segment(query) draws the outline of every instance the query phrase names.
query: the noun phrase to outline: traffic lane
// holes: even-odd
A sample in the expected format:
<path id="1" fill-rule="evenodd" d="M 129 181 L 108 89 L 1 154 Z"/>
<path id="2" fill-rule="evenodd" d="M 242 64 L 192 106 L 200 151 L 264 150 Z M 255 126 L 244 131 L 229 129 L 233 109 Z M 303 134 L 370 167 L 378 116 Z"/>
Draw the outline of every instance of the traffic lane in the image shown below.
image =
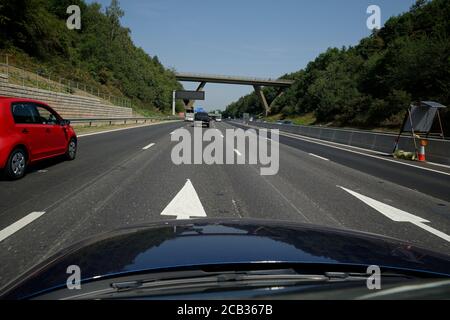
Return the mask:
<path id="1" fill-rule="evenodd" d="M 230 218 L 249 217 L 255 212 L 259 213 L 252 217 L 269 218 L 275 218 L 294 221 L 304 221 L 298 214 L 282 197 L 273 195 L 273 190 L 267 185 L 261 184 L 260 177 L 257 171 L 250 166 L 191 164 L 174 165 L 172 158 L 172 148 L 178 143 L 172 141 L 168 135 L 166 140 L 156 145 L 152 152 L 154 159 L 140 170 L 138 174 L 130 175 L 129 179 L 123 180 L 119 189 L 108 201 L 103 208 L 91 216 L 95 218 L 96 222 L 89 225 L 107 229 L 114 229 L 125 225 L 177 218 L 175 217 L 160 216 L 164 209 L 184 186 L 189 179 L 197 194 L 208 217 L 226 217 Z M 253 186 L 251 192 L 247 189 L 245 194 L 249 194 L 253 201 L 244 201 L 242 197 L 246 184 Z M 273 212 L 281 209 L 282 213 L 274 217 Z M 194 129 L 188 125 L 188 131 L 192 134 Z M 196 212 L 192 212 L 192 217 L 197 217 Z M 93 228 L 90 233 L 99 232 Z M 89 206 L 84 209 L 89 211 Z M 193 140 L 190 148 L 193 148 Z"/>
<path id="2" fill-rule="evenodd" d="M 132 157 L 141 150 L 142 146 L 161 136 L 165 135 L 169 132 L 185 124 L 179 123 L 161 124 L 90 136 L 80 137 L 77 159 L 73 161 L 63 161 L 59 159 L 53 159 L 39 163 L 36 168 L 47 171 L 42 172 L 36 171 L 29 174 L 23 179 L 16 181 L 0 181 L 0 230 L 13 223 L 31 212 L 44 210 L 52 204 L 62 200 L 67 195 L 84 188 L 128 158 Z"/>
<path id="3" fill-rule="evenodd" d="M 329 159 L 334 162 L 350 167 L 354 169 L 385 180 L 416 190 L 447 202 L 450 201 L 450 176 L 404 165 L 396 162 L 390 162 L 353 153 L 338 149 L 326 147 L 306 141 L 284 136 L 280 136 L 280 142 L 284 144 L 298 148 L 307 152 L 316 154 Z"/>
<path id="4" fill-rule="evenodd" d="M 405 165 L 399 162 L 386 161 L 352 152 L 313 142 L 302 140 L 284 135 L 280 135 L 279 139 L 280 143 L 299 149 L 305 152 L 314 154 L 328 159 L 332 161 L 379 178 L 416 190 L 447 202 L 450 201 L 450 176 Z M 232 125 L 245 129 L 249 128 L 245 126 L 232 123 Z"/>
<path id="5" fill-rule="evenodd" d="M 430 222 L 425 224 L 450 235 L 450 204 L 440 199 L 434 198 L 422 193 L 344 166 L 333 162 L 314 157 L 307 153 L 289 147 L 281 145 L 279 175 L 271 179 L 280 180 L 288 189 L 301 190 L 303 194 L 320 207 L 322 212 L 327 212 L 345 228 L 379 234 L 404 240 L 429 249 L 450 254 L 450 243 L 408 222 L 395 222 L 347 192 L 340 187 L 346 188 L 385 204 L 425 219 Z"/>
<path id="6" fill-rule="evenodd" d="M 449 242 L 408 222 L 394 222 L 352 195 L 340 188 L 341 186 L 352 190 L 386 204 L 431 221 L 427 225 L 450 235 L 450 203 L 373 176 L 323 158 L 317 157 L 313 154 L 280 143 L 280 168 L 277 175 L 264 177 L 291 202 L 303 211 L 309 222 L 320 225 L 327 225 L 333 227 L 340 227 L 379 234 L 404 240 L 429 249 L 450 253 Z"/>
<path id="7" fill-rule="evenodd" d="M 166 140 L 170 130 L 165 130 L 163 135 L 152 140 L 155 145 L 147 150 L 142 149 L 149 143 L 147 141 L 140 146 L 138 152 L 133 152 L 126 158 L 122 162 L 118 163 L 105 174 L 98 176 L 89 183 L 74 192 L 66 194 L 48 207 L 45 214 L 22 229 L 0 242 L 0 260 L 5 263 L 0 264 L 0 287 L 34 265 L 44 260 L 60 250 L 75 242 L 110 230 L 102 224 L 104 218 L 106 222 L 114 220 L 114 214 L 133 222 L 132 217 L 127 216 L 128 210 L 123 212 L 113 211 L 100 215 L 105 207 L 123 188 L 130 187 L 131 191 L 135 193 L 139 186 L 128 182 L 137 176 L 142 176 L 142 169 L 152 164 L 158 153 L 157 145 L 165 145 L 161 142 Z M 159 152 L 164 152 L 161 148 Z"/>

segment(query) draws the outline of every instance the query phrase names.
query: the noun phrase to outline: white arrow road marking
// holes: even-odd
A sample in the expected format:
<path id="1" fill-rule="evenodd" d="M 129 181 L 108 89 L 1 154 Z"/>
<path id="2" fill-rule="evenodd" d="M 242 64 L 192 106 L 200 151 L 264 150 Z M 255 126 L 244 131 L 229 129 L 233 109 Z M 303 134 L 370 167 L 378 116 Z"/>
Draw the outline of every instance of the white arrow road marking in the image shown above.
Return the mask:
<path id="1" fill-rule="evenodd" d="M 0 231 L 0 242 L 7 238 L 24 227 L 32 222 L 42 216 L 46 212 L 33 212 L 21 219 L 4 229 Z"/>
<path id="2" fill-rule="evenodd" d="M 152 143 L 148 145 L 144 147 L 143 146 L 143 150 L 146 150 L 154 146 L 155 144 L 156 143 Z"/>
<path id="3" fill-rule="evenodd" d="M 358 193 L 340 186 L 337 186 L 340 188 L 354 196 L 390 219 L 396 222 L 408 222 L 413 224 L 420 228 L 421 228 L 449 242 L 450 242 L 450 236 L 423 223 L 427 223 L 431 222 L 427 220 L 409 213 L 391 206 Z"/>
<path id="4" fill-rule="evenodd" d="M 176 216 L 177 220 L 184 219 L 189 219 L 192 217 L 207 217 L 206 213 L 195 189 L 189 178 L 184 186 L 172 200 L 163 211 L 160 215 L 172 216 Z"/>

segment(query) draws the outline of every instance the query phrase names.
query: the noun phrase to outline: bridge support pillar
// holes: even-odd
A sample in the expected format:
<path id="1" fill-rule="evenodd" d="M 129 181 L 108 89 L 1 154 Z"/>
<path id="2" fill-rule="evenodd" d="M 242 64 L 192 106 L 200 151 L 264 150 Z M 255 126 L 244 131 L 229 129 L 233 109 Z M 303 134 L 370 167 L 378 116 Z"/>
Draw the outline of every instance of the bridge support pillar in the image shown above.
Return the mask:
<path id="1" fill-rule="evenodd" d="M 195 102 L 194 100 L 184 100 L 185 108 L 186 109 L 192 109 Z M 196 92 L 197 91 L 203 91 L 205 86 L 207 82 L 201 82 L 197 88 Z"/>
<path id="2" fill-rule="evenodd" d="M 265 113 L 266 117 L 267 117 L 270 111 L 270 108 L 267 102 L 267 100 L 261 87 L 261 86 L 254 85 L 253 87 L 254 87 L 256 93 L 259 98 L 261 103 L 265 110 Z"/>

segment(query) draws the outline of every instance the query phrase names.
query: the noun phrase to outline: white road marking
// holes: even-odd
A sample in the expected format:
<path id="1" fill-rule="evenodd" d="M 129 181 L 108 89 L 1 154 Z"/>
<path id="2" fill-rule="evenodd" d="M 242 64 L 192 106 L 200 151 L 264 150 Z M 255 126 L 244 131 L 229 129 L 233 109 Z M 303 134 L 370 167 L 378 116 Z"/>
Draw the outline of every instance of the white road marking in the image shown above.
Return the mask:
<path id="1" fill-rule="evenodd" d="M 242 156 L 242 154 L 236 149 L 234 149 L 234 151 L 238 156 Z"/>
<path id="2" fill-rule="evenodd" d="M 224 138 L 224 136 L 219 129 L 216 129 L 221 135 L 220 134 L 221 138 Z"/>
<path id="3" fill-rule="evenodd" d="M 159 125 L 164 124 L 176 122 L 180 121 L 178 120 L 169 120 L 171 121 L 166 121 L 162 122 L 152 123 L 141 125 L 134 126 L 123 128 L 109 130 L 96 132 L 83 134 L 77 135 L 77 138 L 81 138 L 84 137 L 97 135 L 115 132 L 120 131 L 128 130 L 146 127 L 151 126 Z"/>
<path id="4" fill-rule="evenodd" d="M 46 173 L 49 171 L 47 170 L 39 170 L 38 173 Z"/>
<path id="5" fill-rule="evenodd" d="M 155 144 L 156 143 L 152 143 L 142 148 L 144 150 L 146 150 L 154 146 Z"/>
<path id="6" fill-rule="evenodd" d="M 314 138 L 304 138 L 296 135 L 290 134 L 285 133 L 280 131 L 280 135 L 282 135 L 296 139 L 329 147 L 361 155 L 386 161 L 392 162 L 398 164 L 412 167 L 428 171 L 446 175 L 450 176 L 450 173 L 445 172 L 420 166 L 415 165 L 399 161 L 374 155 L 345 148 L 334 145 L 329 145 L 337 143 L 327 141 L 327 143 L 323 143 L 318 141 Z M 368 151 L 372 152 L 376 152 L 379 154 L 390 155 L 392 154 L 387 154 L 380 152 L 372 150 L 366 149 L 350 146 L 349 147 Z"/>
<path id="7" fill-rule="evenodd" d="M 391 206 L 358 193 L 340 186 L 337 186 L 360 200 L 379 212 L 388 218 L 396 222 L 408 222 L 433 234 L 438 237 L 450 242 L 450 236 L 423 223 L 427 223 L 431 222 L 427 220 L 409 213 Z"/>
<path id="8" fill-rule="evenodd" d="M 450 284 L 450 280 L 446 280 L 442 281 L 429 283 L 424 283 L 412 285 L 404 285 L 402 286 L 389 289 L 384 289 L 384 290 L 373 293 L 367 294 L 356 298 L 356 300 L 360 300 L 371 299 L 389 295 L 394 294 L 406 292 L 410 295 L 413 290 L 421 290 L 439 287 L 442 286 L 446 286 Z"/>
<path id="9" fill-rule="evenodd" d="M 378 154 L 388 156 L 393 156 L 390 154 L 374 150 L 340 144 L 335 142 L 317 139 L 316 138 L 301 136 L 296 134 L 288 133 L 280 131 L 279 134 L 284 136 L 289 137 L 300 140 L 325 146 L 357 154 L 382 160 L 391 162 L 424 170 L 450 176 L 450 173 L 445 172 L 420 166 L 415 165 L 399 161 L 393 159 L 385 158 L 375 155 L 365 153 L 353 150 L 347 148 L 351 148 L 360 150 L 368 152 L 375 152 Z M 260 128 L 260 127 L 245 125 L 248 127 Z M 439 165 L 444 167 L 446 165 Z M 244 125 L 246 124 L 239 124 Z M 344 146 L 346 147 L 339 147 Z"/>
<path id="10" fill-rule="evenodd" d="M 4 229 L 0 231 L 0 242 L 4 240 L 13 234 L 32 222 L 42 216 L 46 212 L 33 212 L 21 219 Z"/>
<path id="11" fill-rule="evenodd" d="M 329 159 L 316 155 L 312 153 L 309 153 L 309 155 L 323 160 L 328 161 L 329 161 Z"/>
<path id="12" fill-rule="evenodd" d="M 427 161 L 427 163 L 432 165 L 441 167 L 450 169 L 450 166 L 448 165 L 438 163 Z"/>
<path id="13" fill-rule="evenodd" d="M 192 217 L 207 217 L 206 213 L 195 189 L 189 178 L 184 186 L 172 200 L 163 211 L 160 215 L 167 216 L 176 216 L 177 220 L 184 219 L 189 219 Z"/>

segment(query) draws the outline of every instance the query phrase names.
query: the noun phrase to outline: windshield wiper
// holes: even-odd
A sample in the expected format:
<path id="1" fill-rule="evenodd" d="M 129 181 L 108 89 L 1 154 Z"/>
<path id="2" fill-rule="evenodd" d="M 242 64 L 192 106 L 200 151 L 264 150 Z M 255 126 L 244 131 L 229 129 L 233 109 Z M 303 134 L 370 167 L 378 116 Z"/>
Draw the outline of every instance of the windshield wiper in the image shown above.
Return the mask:
<path id="1" fill-rule="evenodd" d="M 277 286 L 281 287 L 336 282 L 362 282 L 367 280 L 368 274 L 364 273 L 326 272 L 323 274 L 301 274 L 292 269 L 282 269 L 280 270 L 231 271 L 223 272 L 186 271 L 157 274 L 147 278 L 139 278 L 135 280 L 129 280 L 110 282 L 108 287 L 90 292 L 71 297 L 71 299 L 77 299 L 120 298 L 142 294 L 147 296 L 154 295 L 168 294 L 216 289 L 232 288 Z"/>
<path id="2" fill-rule="evenodd" d="M 276 287 L 285 288 L 289 287 L 341 283 L 365 283 L 370 275 L 366 273 L 350 272 L 325 272 L 318 274 L 304 274 L 297 271 L 293 268 L 285 268 L 287 269 L 214 271 L 196 270 L 188 270 L 161 272 L 142 276 L 137 275 L 117 278 L 113 280 L 104 279 L 99 282 L 93 280 L 91 289 L 87 282 L 83 287 L 87 290 L 70 296 L 65 299 L 105 299 L 145 297 L 198 293 L 213 290 L 243 289 L 247 288 L 252 289 L 270 287 Z M 383 272 L 382 277 L 394 280 L 409 280 L 415 277 L 395 272 Z"/>

